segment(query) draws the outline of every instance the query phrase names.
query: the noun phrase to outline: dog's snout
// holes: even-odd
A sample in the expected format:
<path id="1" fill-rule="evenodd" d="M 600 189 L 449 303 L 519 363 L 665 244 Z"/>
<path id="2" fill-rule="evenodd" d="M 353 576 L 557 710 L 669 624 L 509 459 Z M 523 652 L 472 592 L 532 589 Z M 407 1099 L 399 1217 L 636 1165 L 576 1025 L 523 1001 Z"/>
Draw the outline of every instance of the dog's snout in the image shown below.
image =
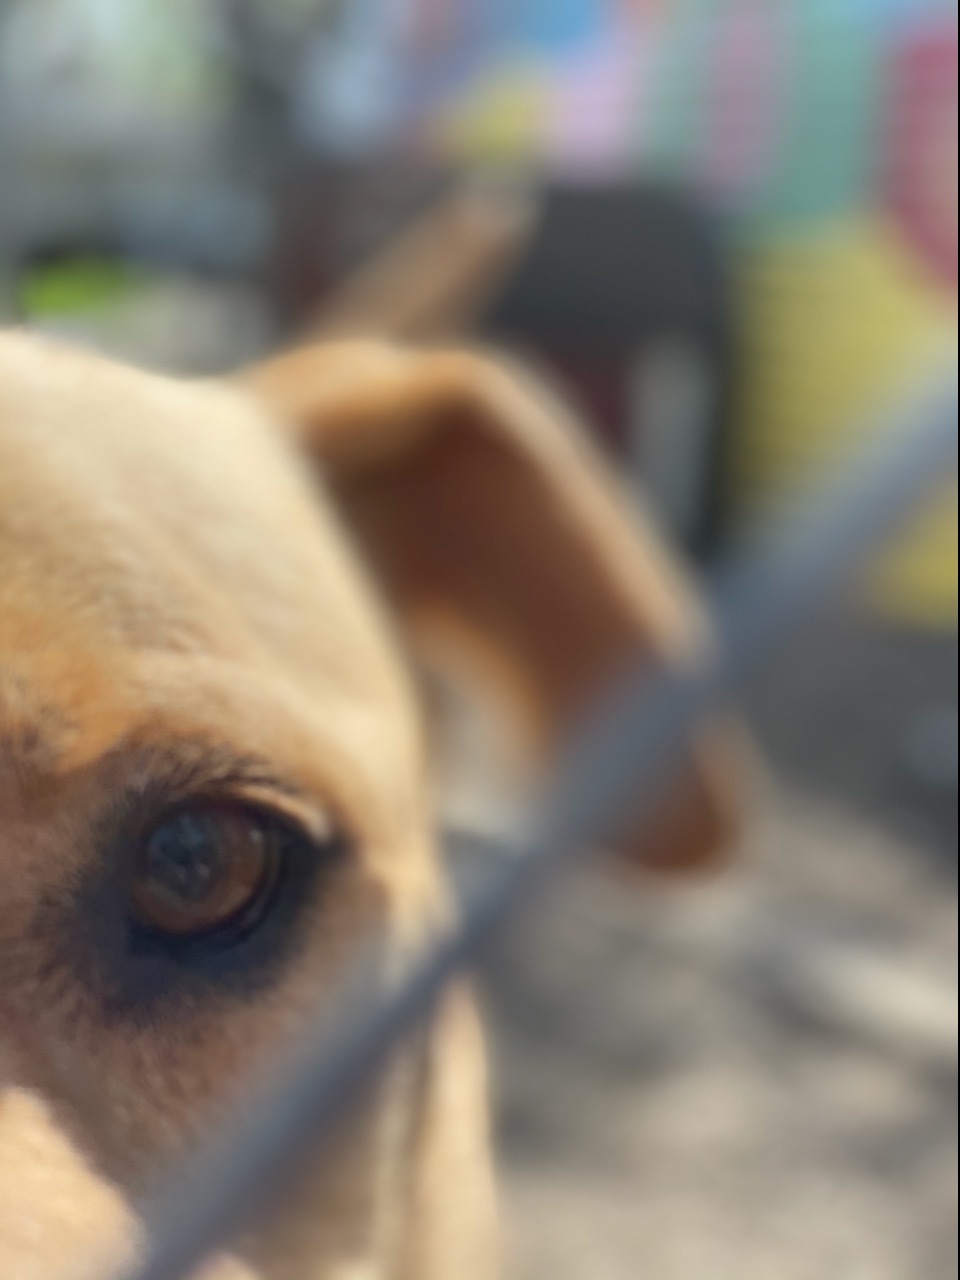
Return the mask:
<path id="1" fill-rule="evenodd" d="M 131 1256 L 137 1237 L 134 1219 L 118 1193 L 100 1178 L 75 1149 L 42 1099 L 32 1092 L 10 1085 L 0 1090 L 0 1274 L 24 1280 L 71 1280 Z"/>
<path id="2" fill-rule="evenodd" d="M 102 1178 L 77 1151 L 42 1098 L 33 1092 L 13 1085 L 0 1083 L 0 1275 L 14 1280 L 92 1280 L 133 1262 L 141 1248 L 141 1231 L 137 1219 L 120 1192 Z M 198 1272 L 194 1280 L 259 1280 L 252 1271 L 232 1257 L 218 1257 Z"/>

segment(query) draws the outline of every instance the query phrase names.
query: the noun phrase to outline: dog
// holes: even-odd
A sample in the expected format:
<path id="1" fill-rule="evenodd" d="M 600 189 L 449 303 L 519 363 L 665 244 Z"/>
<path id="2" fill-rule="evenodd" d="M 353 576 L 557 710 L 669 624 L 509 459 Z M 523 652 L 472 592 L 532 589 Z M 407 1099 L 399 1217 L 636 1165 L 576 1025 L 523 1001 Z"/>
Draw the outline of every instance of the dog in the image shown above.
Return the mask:
<path id="1" fill-rule="evenodd" d="M 138 1255 L 137 1201 L 239 1098 L 347 969 L 360 939 L 375 939 L 395 971 L 447 923 L 453 910 L 435 830 L 430 725 L 419 672 L 443 664 L 503 703 L 535 777 L 618 676 L 644 660 L 652 669 L 696 663 L 708 637 L 687 581 L 566 410 L 522 371 L 476 350 L 413 349 L 365 340 L 313 343 L 217 381 L 177 381 L 21 331 L 0 337 L 0 1274 L 8 1280 L 65 1280 Z M 223 1280 L 491 1280 L 499 1271 L 485 1043 L 470 990 L 455 985 L 348 1121 L 329 1159 L 319 1157 L 273 1216 L 243 1234 L 204 1276 Z M 725 725 L 700 732 L 649 824 L 624 838 L 623 857 L 668 869 L 710 866 L 729 845 L 738 824 L 737 752 Z"/>

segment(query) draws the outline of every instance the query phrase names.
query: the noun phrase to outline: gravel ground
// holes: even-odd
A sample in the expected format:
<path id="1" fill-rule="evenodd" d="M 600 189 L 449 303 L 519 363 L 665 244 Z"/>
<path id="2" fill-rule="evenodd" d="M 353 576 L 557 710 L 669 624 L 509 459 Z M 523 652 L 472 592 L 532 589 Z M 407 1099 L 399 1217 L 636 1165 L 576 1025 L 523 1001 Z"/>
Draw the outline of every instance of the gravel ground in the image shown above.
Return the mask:
<path id="1" fill-rule="evenodd" d="M 627 892 L 608 866 L 585 869 L 558 887 L 550 902 L 515 928 L 486 974 L 486 994 L 495 1029 L 510 1280 L 951 1280 L 957 1274 L 957 805 L 955 789 L 934 790 L 912 776 L 901 757 L 918 709 L 956 704 L 956 639 L 921 637 L 835 617 L 751 696 L 751 714 L 769 763 L 743 859 L 723 880 L 696 890 Z"/>

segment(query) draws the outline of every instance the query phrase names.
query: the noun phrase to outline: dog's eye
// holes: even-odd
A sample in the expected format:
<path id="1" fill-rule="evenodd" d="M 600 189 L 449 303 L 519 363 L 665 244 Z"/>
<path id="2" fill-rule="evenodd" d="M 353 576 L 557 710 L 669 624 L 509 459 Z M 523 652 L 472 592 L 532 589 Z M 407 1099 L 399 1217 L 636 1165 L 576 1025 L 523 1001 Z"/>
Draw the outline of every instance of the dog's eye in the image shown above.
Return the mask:
<path id="1" fill-rule="evenodd" d="M 288 828 L 273 816 L 243 806 L 203 801 L 170 814 L 146 834 L 138 852 L 129 891 L 130 910 L 133 921 L 148 932 L 174 939 L 190 939 L 220 936 L 230 939 L 256 926 L 266 909 L 277 885 L 290 836 Z"/>

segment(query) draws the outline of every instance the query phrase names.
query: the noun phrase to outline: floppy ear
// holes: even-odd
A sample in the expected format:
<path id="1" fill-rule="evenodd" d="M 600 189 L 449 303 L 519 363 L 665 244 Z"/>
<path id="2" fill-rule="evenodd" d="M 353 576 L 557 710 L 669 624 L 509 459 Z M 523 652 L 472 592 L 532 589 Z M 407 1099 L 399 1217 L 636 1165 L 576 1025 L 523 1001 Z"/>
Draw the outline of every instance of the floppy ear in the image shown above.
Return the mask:
<path id="1" fill-rule="evenodd" d="M 414 644 L 464 661 L 508 695 L 539 751 L 546 754 L 574 730 L 591 703 L 629 668 L 645 662 L 653 669 L 694 663 L 708 640 L 690 588 L 652 529 L 626 500 L 598 453 L 563 408 L 511 366 L 489 357 L 465 351 L 411 350 L 363 341 L 322 344 L 269 361 L 243 375 L 242 381 L 272 412 L 288 422 L 305 449 L 322 465 L 352 529 Z M 729 844 L 737 825 L 736 748 L 726 730 L 713 726 L 702 731 L 641 837 L 631 838 L 632 851 L 651 865 L 686 866 L 706 864 Z"/>

